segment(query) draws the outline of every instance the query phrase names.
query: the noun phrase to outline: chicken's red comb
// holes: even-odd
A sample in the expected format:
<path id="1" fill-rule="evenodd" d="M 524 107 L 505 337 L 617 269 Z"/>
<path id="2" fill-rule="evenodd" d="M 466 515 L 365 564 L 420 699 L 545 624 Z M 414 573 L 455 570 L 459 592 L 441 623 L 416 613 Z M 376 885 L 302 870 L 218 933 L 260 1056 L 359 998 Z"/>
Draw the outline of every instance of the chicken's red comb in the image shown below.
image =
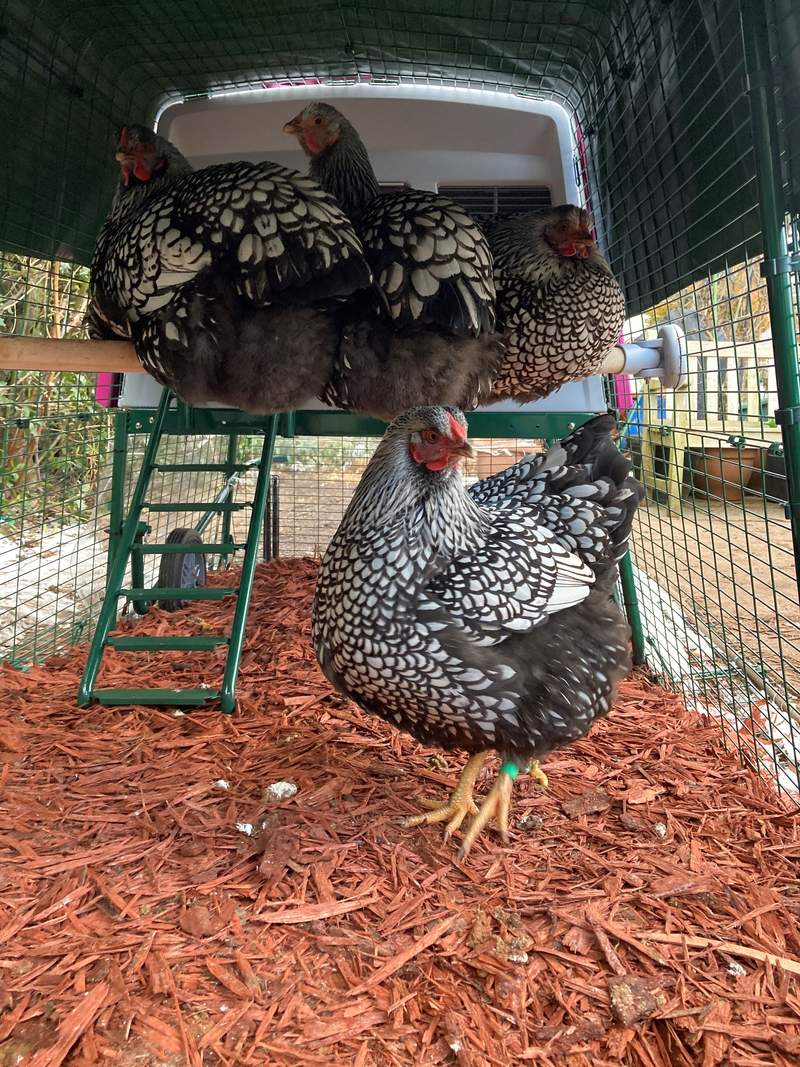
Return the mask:
<path id="1" fill-rule="evenodd" d="M 467 438 L 467 432 L 460 422 L 456 419 L 452 413 L 448 411 L 448 416 L 452 439 L 462 444 Z"/>

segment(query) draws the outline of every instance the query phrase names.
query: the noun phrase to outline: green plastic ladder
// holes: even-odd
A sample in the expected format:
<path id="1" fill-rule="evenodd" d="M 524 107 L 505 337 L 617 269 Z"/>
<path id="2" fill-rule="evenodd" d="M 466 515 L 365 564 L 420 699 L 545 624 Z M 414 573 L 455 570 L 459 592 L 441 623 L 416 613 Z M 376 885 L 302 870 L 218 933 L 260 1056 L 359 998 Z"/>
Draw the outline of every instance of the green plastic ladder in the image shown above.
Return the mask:
<path id="1" fill-rule="evenodd" d="M 224 713 L 233 713 L 236 703 L 235 690 L 265 513 L 269 497 L 270 475 L 277 428 L 277 416 L 264 420 L 264 440 L 252 502 L 233 501 L 150 503 L 146 497 L 154 475 L 162 473 L 213 471 L 246 471 L 248 464 L 156 463 L 172 393 L 165 389 L 157 409 L 130 504 L 115 549 L 110 557 L 105 596 L 90 646 L 78 694 L 79 707 L 95 702 L 110 706 L 138 704 L 180 706 L 199 706 L 218 701 Z M 145 543 L 143 539 L 150 528 L 142 517 L 145 512 L 192 512 L 221 513 L 225 521 L 222 543 L 192 544 L 190 552 L 225 557 L 243 548 L 244 552 L 238 586 L 184 588 L 144 587 L 143 555 L 188 552 L 185 544 Z M 204 651 L 227 645 L 227 656 L 220 688 L 167 689 L 163 688 L 94 688 L 106 647 L 129 652 L 154 651 Z M 232 595 L 237 598 L 229 634 L 181 636 L 109 636 L 118 619 L 120 599 L 129 601 L 142 613 L 151 603 L 164 600 L 215 601 Z M 231 513 L 250 507 L 251 513 L 246 541 L 240 545 L 227 535 Z M 131 564 L 132 586 L 123 585 L 129 560 Z M 232 426 L 231 438 L 237 433 Z"/>

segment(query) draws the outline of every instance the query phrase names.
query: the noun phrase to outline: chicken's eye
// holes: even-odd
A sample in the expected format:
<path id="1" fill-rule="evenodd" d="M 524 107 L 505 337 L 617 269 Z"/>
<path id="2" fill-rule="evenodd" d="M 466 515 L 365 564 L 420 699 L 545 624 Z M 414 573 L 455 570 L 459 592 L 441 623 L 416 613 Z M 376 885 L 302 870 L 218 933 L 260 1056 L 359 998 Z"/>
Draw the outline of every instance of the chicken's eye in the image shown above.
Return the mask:
<path id="1" fill-rule="evenodd" d="M 423 441 L 429 444 L 433 444 L 440 440 L 441 435 L 432 429 L 422 430 L 421 436 Z"/>
<path id="2" fill-rule="evenodd" d="M 315 121 L 315 125 L 319 125 L 322 123 L 322 119 L 320 117 L 316 117 L 314 121 Z"/>

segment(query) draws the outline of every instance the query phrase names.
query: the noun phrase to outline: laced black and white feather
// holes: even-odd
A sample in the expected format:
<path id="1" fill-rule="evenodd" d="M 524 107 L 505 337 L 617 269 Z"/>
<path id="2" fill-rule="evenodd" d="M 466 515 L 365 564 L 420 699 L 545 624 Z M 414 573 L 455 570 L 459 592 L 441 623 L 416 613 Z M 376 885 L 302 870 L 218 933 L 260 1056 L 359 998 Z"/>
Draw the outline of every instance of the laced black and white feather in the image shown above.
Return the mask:
<path id="1" fill-rule="evenodd" d="M 109 218 L 99 235 L 91 267 L 89 326 L 92 335 L 136 336 L 136 324 L 157 316 L 174 301 L 173 316 L 177 321 L 208 273 L 224 274 L 231 290 L 251 306 L 307 305 L 343 297 L 371 284 L 371 274 L 354 229 L 333 198 L 312 179 L 274 163 L 237 162 L 211 166 L 195 172 L 170 143 L 155 136 L 161 154 L 168 154 L 165 172 L 149 182 L 118 190 Z M 149 347 L 139 354 L 157 376 L 164 376 L 157 349 Z M 142 331 L 147 337 L 157 336 L 158 330 Z"/>
<path id="2" fill-rule="evenodd" d="M 474 219 L 456 201 L 424 190 L 381 191 L 364 144 L 352 124 L 331 105 L 316 103 L 309 105 L 303 114 L 314 114 L 336 124 L 339 139 L 327 150 L 311 157 L 310 174 L 340 202 L 356 224 L 383 306 L 396 330 L 434 326 L 459 336 L 477 336 L 495 329 L 495 290 L 491 253 L 485 235 Z"/>
<path id="3" fill-rule="evenodd" d="M 587 258 L 559 256 L 543 237 L 543 230 L 564 210 L 578 210 L 569 206 L 542 213 L 528 214 L 484 224 L 494 259 L 494 273 L 497 292 L 497 323 L 505 345 L 505 358 L 495 381 L 494 396 L 525 401 L 543 397 L 565 383 L 597 374 L 610 348 L 617 342 L 623 327 L 625 308 L 623 293 L 596 246 Z"/>
<path id="4" fill-rule="evenodd" d="M 627 661 L 625 628 L 611 600 L 609 585 L 641 494 L 623 459 L 621 468 L 610 459 L 609 419 L 596 420 L 542 457 L 531 458 L 467 490 L 458 468 L 429 473 L 409 456 L 409 436 L 419 425 L 447 428 L 447 411 L 463 421 L 460 411 L 427 408 L 413 411 L 393 422 L 370 463 L 322 562 L 313 609 L 313 634 L 318 658 L 327 677 L 358 703 L 424 740 L 475 751 L 489 747 L 532 754 L 585 733 L 592 718 L 608 710 L 614 677 Z M 537 659 L 549 639 L 542 636 L 557 618 L 562 631 L 582 604 L 600 629 L 597 654 L 572 661 L 562 633 L 553 635 L 550 660 L 566 657 L 552 686 L 562 695 L 542 701 Z M 585 618 L 571 624 L 585 631 Z M 596 585 L 603 585 L 588 608 Z"/>

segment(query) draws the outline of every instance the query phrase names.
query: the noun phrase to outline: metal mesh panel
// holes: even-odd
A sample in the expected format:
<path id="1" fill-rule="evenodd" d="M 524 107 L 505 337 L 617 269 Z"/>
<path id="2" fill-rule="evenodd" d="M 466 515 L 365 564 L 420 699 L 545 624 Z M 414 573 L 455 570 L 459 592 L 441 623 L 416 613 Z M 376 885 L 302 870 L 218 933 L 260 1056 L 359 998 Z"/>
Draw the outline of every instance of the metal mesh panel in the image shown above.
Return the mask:
<path id="1" fill-rule="evenodd" d="M 7 0 L 5 33 L 0 37 L 0 60 L 10 75 L 0 83 L 0 102 L 7 117 L 8 199 L 0 218 L 0 245 L 86 262 L 114 183 L 109 148 L 114 124 L 152 120 L 161 105 L 196 95 L 318 80 L 412 81 L 541 95 L 564 102 L 574 113 L 589 144 L 606 226 L 614 230 L 614 267 L 624 280 L 630 302 L 641 310 L 651 289 L 662 299 L 713 259 L 759 251 L 738 5 L 716 0 L 688 0 L 666 5 L 659 0 L 561 2 L 557 0 L 442 0 L 423 4 L 410 0 L 372 0 L 368 3 L 301 0 L 254 5 L 232 0 L 178 0 L 168 5 L 147 1 L 88 8 L 74 0 L 45 0 L 34 6 L 22 0 Z M 782 0 L 774 15 L 776 32 L 783 41 L 788 83 L 798 74 L 797 12 Z"/>
<path id="2" fill-rule="evenodd" d="M 103 515 L 110 488 L 109 444 L 111 427 L 108 412 L 94 404 L 95 375 L 0 371 L 0 654 L 0 658 L 22 663 L 86 636 L 86 625 L 102 589 L 107 539 Z M 19 335 L 59 338 L 80 336 L 88 280 L 85 268 L 0 253 L 0 330 Z"/>

